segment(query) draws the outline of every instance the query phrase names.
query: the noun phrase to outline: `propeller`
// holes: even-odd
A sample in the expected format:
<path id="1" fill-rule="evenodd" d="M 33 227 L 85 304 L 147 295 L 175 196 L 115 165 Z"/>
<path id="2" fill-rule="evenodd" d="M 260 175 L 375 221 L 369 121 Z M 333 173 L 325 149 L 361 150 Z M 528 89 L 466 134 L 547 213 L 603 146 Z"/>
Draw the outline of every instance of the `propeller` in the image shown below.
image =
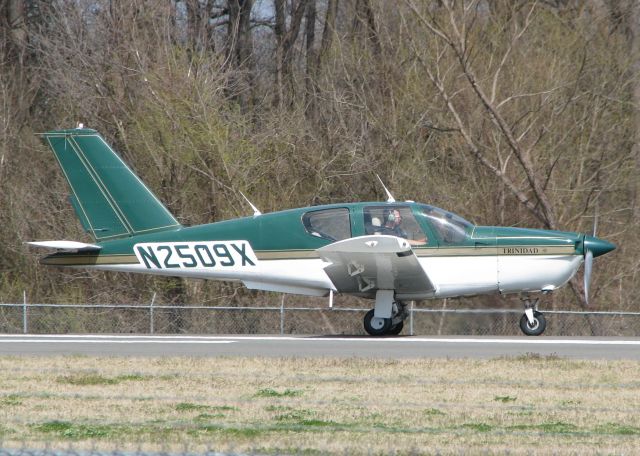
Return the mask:
<path id="1" fill-rule="evenodd" d="M 596 233 L 598 217 L 597 210 L 594 219 L 593 235 L 585 235 L 583 243 L 584 247 L 584 284 L 585 300 L 588 305 L 589 301 L 589 289 L 591 278 L 593 262 L 593 258 L 605 254 L 617 248 L 614 244 L 596 237 Z"/>
<path id="2" fill-rule="evenodd" d="M 585 301 L 588 306 L 589 303 L 589 290 L 591 278 L 592 269 L 593 261 L 593 253 L 591 249 L 587 249 L 586 237 L 585 235 L 585 240 L 584 275 L 583 279 L 584 281 L 584 285 Z M 597 205 L 596 205 L 594 217 L 593 230 L 592 237 L 596 239 L 596 233 L 598 220 L 598 216 Z"/>
<path id="3" fill-rule="evenodd" d="M 590 250 L 586 250 L 585 256 L 584 277 L 584 285 L 585 301 L 588 306 L 589 303 L 589 289 L 591 278 L 593 259 L 593 252 Z"/>

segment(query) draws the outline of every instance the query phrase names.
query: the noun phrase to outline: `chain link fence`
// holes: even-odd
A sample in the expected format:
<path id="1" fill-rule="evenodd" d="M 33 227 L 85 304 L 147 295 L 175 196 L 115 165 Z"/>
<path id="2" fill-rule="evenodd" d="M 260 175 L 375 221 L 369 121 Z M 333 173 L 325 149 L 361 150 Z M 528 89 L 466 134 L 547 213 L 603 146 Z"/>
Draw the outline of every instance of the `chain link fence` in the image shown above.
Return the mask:
<path id="1" fill-rule="evenodd" d="M 10 334 L 123 333 L 150 334 L 294 334 L 298 335 L 327 334 L 365 335 L 362 320 L 369 307 L 321 307 L 285 306 L 282 299 L 282 305 L 253 307 L 219 306 L 173 306 L 148 304 L 132 305 L 104 304 L 100 305 L 66 304 L 0 304 L 0 333 Z M 524 310 L 498 309 L 441 309 L 423 308 L 410 304 L 409 316 L 405 322 L 403 334 L 420 335 L 484 335 L 505 336 L 520 335 L 519 322 Z M 640 337 L 640 312 L 600 312 L 544 311 L 548 324 L 544 335 L 559 336 L 617 336 Z"/>

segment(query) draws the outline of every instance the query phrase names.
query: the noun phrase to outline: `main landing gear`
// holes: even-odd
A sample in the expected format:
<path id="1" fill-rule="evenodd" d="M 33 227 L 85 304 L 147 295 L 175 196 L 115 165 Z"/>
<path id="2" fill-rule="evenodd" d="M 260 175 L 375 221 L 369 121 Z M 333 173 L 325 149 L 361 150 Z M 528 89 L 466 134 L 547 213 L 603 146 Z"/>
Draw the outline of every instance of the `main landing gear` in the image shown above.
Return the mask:
<path id="1" fill-rule="evenodd" d="M 407 318 L 408 314 L 406 308 L 406 304 L 400 301 L 393 301 L 391 304 L 391 316 L 388 318 L 376 316 L 375 309 L 372 309 L 365 314 L 364 321 L 364 326 L 365 330 L 368 334 L 373 336 L 396 335 L 400 334 L 404 326 L 403 322 Z"/>
<path id="2" fill-rule="evenodd" d="M 537 336 L 542 334 L 546 328 L 546 321 L 544 315 L 537 310 L 539 299 L 532 300 L 528 297 L 522 299 L 525 307 L 525 313 L 520 320 L 520 327 L 524 334 L 530 336 Z"/>

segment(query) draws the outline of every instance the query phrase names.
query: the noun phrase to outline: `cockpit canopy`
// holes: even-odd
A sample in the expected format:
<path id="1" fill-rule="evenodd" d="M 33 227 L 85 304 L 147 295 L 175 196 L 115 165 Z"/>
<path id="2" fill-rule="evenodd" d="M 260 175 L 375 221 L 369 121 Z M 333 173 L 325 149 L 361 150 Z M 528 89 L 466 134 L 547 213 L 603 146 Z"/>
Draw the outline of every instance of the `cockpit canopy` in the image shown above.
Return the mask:
<path id="1" fill-rule="evenodd" d="M 433 206 L 424 204 L 408 203 L 387 204 L 383 203 L 372 203 L 360 206 L 321 208 L 310 210 L 302 215 L 302 222 L 307 234 L 331 242 L 335 242 L 355 236 L 368 235 L 391 235 L 408 239 L 414 245 L 420 246 L 453 245 L 464 243 L 472 235 L 474 225 L 457 215 Z"/>

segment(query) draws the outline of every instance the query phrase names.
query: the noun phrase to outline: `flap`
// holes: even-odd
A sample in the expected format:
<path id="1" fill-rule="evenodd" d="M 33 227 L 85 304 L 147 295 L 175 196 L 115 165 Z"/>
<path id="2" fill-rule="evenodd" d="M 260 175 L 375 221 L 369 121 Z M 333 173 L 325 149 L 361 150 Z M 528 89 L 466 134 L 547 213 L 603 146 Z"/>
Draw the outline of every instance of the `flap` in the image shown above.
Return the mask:
<path id="1" fill-rule="evenodd" d="M 59 250 L 76 251 L 82 251 L 99 250 L 102 248 L 97 245 L 84 243 L 75 241 L 61 240 L 54 240 L 50 241 L 27 242 L 27 244 L 35 247 L 55 249 Z"/>
<path id="2" fill-rule="evenodd" d="M 325 271 L 339 292 L 352 293 L 373 293 L 379 289 L 394 290 L 398 293 L 426 293 L 434 291 L 434 287 L 407 240 L 393 236 L 383 235 L 372 235 L 347 239 L 333 243 L 318 249 L 319 256 L 329 264 L 325 267 Z"/>

